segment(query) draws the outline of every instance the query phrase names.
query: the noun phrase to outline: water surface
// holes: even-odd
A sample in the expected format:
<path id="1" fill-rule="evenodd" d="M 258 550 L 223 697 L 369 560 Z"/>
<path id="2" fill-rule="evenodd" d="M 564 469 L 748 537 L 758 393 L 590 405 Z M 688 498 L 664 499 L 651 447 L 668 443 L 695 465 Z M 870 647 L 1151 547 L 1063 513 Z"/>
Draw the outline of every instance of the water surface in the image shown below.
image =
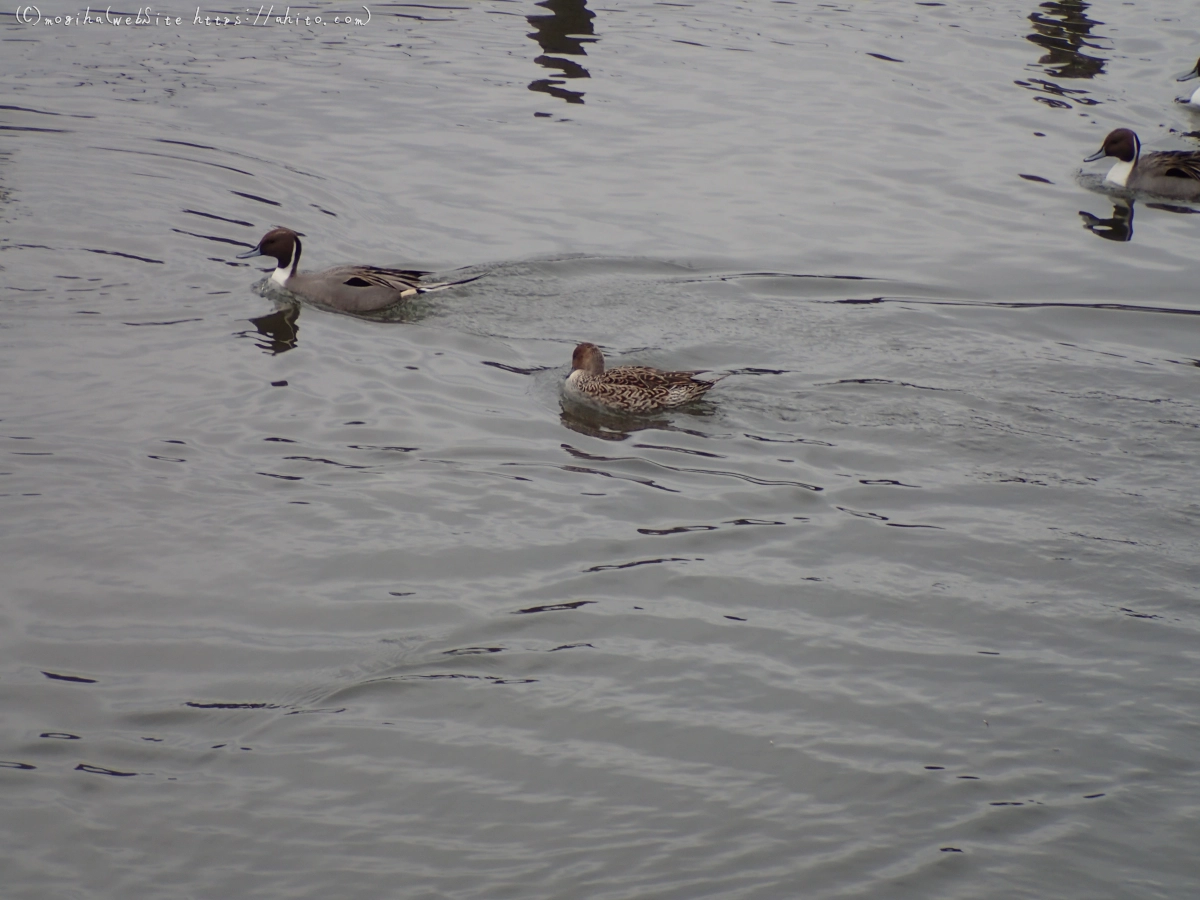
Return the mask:
<path id="1" fill-rule="evenodd" d="M 1197 596 L 1200 333 L 1192 210 L 1102 191 L 1103 164 L 1079 168 L 1113 126 L 1133 126 L 1149 148 L 1189 147 L 1197 116 L 1171 102 L 1200 41 L 1190 4 L 626 3 L 432 0 L 372 6 L 366 26 L 258 24 L 165 26 L 31 25 L 4 11 L 5 148 L 0 160 L 3 569 L 0 760 L 5 897 L 904 898 L 1188 898 L 1197 894 Z M 357 261 L 488 275 L 393 315 L 362 319 L 280 304 L 256 289 L 261 267 L 234 259 L 276 223 L 303 232 L 307 267 Z M 558 386 L 579 340 L 598 342 L 612 361 L 733 372 L 695 409 L 634 421 L 562 407 Z M 319 3 L 292 12 L 330 20 L 360 10 Z"/>

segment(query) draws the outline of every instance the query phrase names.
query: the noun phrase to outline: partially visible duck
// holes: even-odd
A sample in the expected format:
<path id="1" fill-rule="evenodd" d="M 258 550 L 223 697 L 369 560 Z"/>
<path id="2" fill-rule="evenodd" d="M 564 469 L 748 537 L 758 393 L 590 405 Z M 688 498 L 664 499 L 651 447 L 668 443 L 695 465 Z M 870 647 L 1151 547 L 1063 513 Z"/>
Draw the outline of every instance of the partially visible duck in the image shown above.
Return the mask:
<path id="1" fill-rule="evenodd" d="M 1189 104 L 1196 107 L 1200 107 L 1200 86 L 1191 95 L 1177 98 L 1177 102 L 1185 104 Z M 1198 60 L 1196 66 L 1187 72 L 1178 76 L 1176 80 L 1182 82 L 1190 80 L 1194 78 L 1200 77 L 1200 60 Z"/>
<path id="2" fill-rule="evenodd" d="M 269 279 L 275 284 L 318 304 L 347 312 L 363 313 L 381 310 L 419 294 L 473 281 L 480 276 L 440 283 L 421 283 L 418 279 L 429 273 L 416 270 L 402 270 L 360 265 L 344 265 L 313 273 L 299 273 L 298 268 L 302 247 L 298 233 L 281 227 L 269 231 L 252 250 L 237 255 L 241 259 L 263 256 L 273 257 L 278 265 Z"/>
<path id="3" fill-rule="evenodd" d="M 1111 155 L 1118 159 L 1106 176 L 1105 181 L 1117 186 L 1170 198 L 1191 201 L 1200 201 L 1200 151 L 1190 150 L 1153 152 L 1142 155 L 1140 141 L 1135 133 L 1127 128 L 1118 128 L 1107 135 L 1101 149 L 1083 160 L 1088 163 Z"/>
<path id="4" fill-rule="evenodd" d="M 699 372 L 689 371 L 668 372 L 645 366 L 621 366 L 606 370 L 602 352 L 595 344 L 584 342 L 575 347 L 572 360 L 572 370 L 566 380 L 566 393 L 593 402 L 614 411 L 640 414 L 651 413 L 684 405 L 700 398 L 724 375 L 711 380 L 696 379 Z"/>

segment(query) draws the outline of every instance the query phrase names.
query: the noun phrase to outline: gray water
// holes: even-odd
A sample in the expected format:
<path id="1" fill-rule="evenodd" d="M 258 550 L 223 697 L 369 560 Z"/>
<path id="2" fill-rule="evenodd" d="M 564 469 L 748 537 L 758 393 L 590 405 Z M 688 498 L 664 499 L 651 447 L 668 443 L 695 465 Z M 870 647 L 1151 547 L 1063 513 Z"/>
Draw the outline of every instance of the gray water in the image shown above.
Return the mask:
<path id="1" fill-rule="evenodd" d="M 1200 896 L 1199 591 L 1200 311 L 1195 210 L 1102 191 L 1103 164 L 1080 166 L 1113 126 L 1133 126 L 1149 148 L 1188 147 L 1200 117 L 1171 102 L 1200 45 L 1194 3 L 635 2 L 430 0 L 371 6 L 368 25 L 201 25 L 181 6 L 182 25 L 33 25 L 4 10 L 0 270 L 2 570 L 0 604 L 0 867 L 4 898 L 1171 898 Z M 304 232 L 306 268 L 354 260 L 487 276 L 374 321 L 284 304 L 256 288 L 263 266 L 234 259 L 276 223 Z M 558 387 L 579 340 L 599 342 L 611 360 L 732 372 L 697 408 L 635 421 L 562 408 Z M 292 10 L 329 19 L 363 10 L 320 4 Z"/>

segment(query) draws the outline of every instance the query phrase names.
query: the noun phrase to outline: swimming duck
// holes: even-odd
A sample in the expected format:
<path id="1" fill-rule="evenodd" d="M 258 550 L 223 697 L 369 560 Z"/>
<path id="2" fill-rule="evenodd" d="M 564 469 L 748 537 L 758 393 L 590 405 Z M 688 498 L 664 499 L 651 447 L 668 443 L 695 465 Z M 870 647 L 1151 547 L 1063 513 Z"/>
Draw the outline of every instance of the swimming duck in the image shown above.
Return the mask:
<path id="1" fill-rule="evenodd" d="M 362 313 L 381 310 L 416 295 L 476 280 L 479 276 L 449 282 L 420 283 L 419 279 L 429 273 L 416 270 L 402 270 L 360 265 L 344 265 L 313 273 L 299 273 L 298 268 L 302 247 L 298 233 L 281 227 L 269 231 L 252 250 L 237 255 L 239 259 L 266 256 L 276 258 L 277 266 L 269 279 L 275 284 L 318 304 L 348 312 Z"/>
<path id="2" fill-rule="evenodd" d="M 1200 107 L 1200 86 L 1189 96 L 1177 98 L 1177 102 L 1185 104 L 1189 104 L 1196 107 Z M 1192 69 L 1176 78 L 1177 82 L 1184 82 L 1200 76 L 1200 60 L 1198 60 L 1196 66 Z"/>
<path id="3" fill-rule="evenodd" d="M 1185 201 L 1200 201 L 1200 151 L 1192 150 L 1152 152 L 1142 156 L 1140 152 L 1140 141 L 1135 133 L 1127 128 L 1118 128 L 1107 135 L 1101 149 L 1083 160 L 1089 162 L 1111 155 L 1119 160 L 1106 175 L 1105 181 L 1121 187 Z"/>
<path id="4" fill-rule="evenodd" d="M 651 413 L 684 405 L 701 397 L 726 375 L 711 380 L 700 380 L 695 377 L 700 372 L 686 371 L 668 372 L 645 366 L 621 366 L 606 370 L 602 352 L 595 344 L 584 342 L 575 347 L 572 360 L 572 370 L 566 380 L 567 392 L 615 411 L 630 413 Z"/>

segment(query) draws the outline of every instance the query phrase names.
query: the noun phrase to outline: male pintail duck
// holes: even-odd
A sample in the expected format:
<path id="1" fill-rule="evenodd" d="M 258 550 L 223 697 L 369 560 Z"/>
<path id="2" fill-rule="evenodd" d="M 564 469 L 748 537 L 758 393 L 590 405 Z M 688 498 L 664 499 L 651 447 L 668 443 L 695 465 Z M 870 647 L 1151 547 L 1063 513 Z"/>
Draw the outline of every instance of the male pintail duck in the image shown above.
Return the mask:
<path id="1" fill-rule="evenodd" d="M 1177 98 L 1177 102 L 1191 105 L 1195 107 L 1200 107 L 1200 86 L 1191 95 Z M 1180 75 L 1175 79 L 1179 82 L 1184 82 L 1200 76 L 1200 60 L 1198 60 L 1196 66 L 1192 69 Z"/>
<path id="2" fill-rule="evenodd" d="M 297 232 L 281 227 L 269 231 L 252 250 L 237 255 L 239 259 L 263 256 L 276 258 L 277 266 L 269 279 L 275 284 L 318 304 L 347 312 L 362 313 L 381 310 L 417 295 L 476 280 L 479 276 L 454 281 L 437 283 L 421 283 L 418 279 L 429 273 L 416 270 L 402 270 L 360 265 L 344 265 L 313 273 L 299 273 L 298 268 L 302 246 Z"/>
<path id="3" fill-rule="evenodd" d="M 643 366 L 621 366 L 606 370 L 602 351 L 594 344 L 584 342 L 575 347 L 572 360 L 572 370 L 566 380 L 566 392 L 619 412 L 645 414 L 681 406 L 698 399 L 713 387 L 723 376 L 708 380 L 696 379 L 698 372 L 688 371 L 669 372 Z"/>
<path id="4" fill-rule="evenodd" d="M 1101 149 L 1083 160 L 1088 163 L 1111 155 L 1118 159 L 1106 176 L 1105 181 L 1121 187 L 1185 201 L 1200 201 L 1200 151 L 1191 150 L 1151 152 L 1141 156 L 1139 139 L 1131 129 L 1119 128 L 1107 134 Z"/>

